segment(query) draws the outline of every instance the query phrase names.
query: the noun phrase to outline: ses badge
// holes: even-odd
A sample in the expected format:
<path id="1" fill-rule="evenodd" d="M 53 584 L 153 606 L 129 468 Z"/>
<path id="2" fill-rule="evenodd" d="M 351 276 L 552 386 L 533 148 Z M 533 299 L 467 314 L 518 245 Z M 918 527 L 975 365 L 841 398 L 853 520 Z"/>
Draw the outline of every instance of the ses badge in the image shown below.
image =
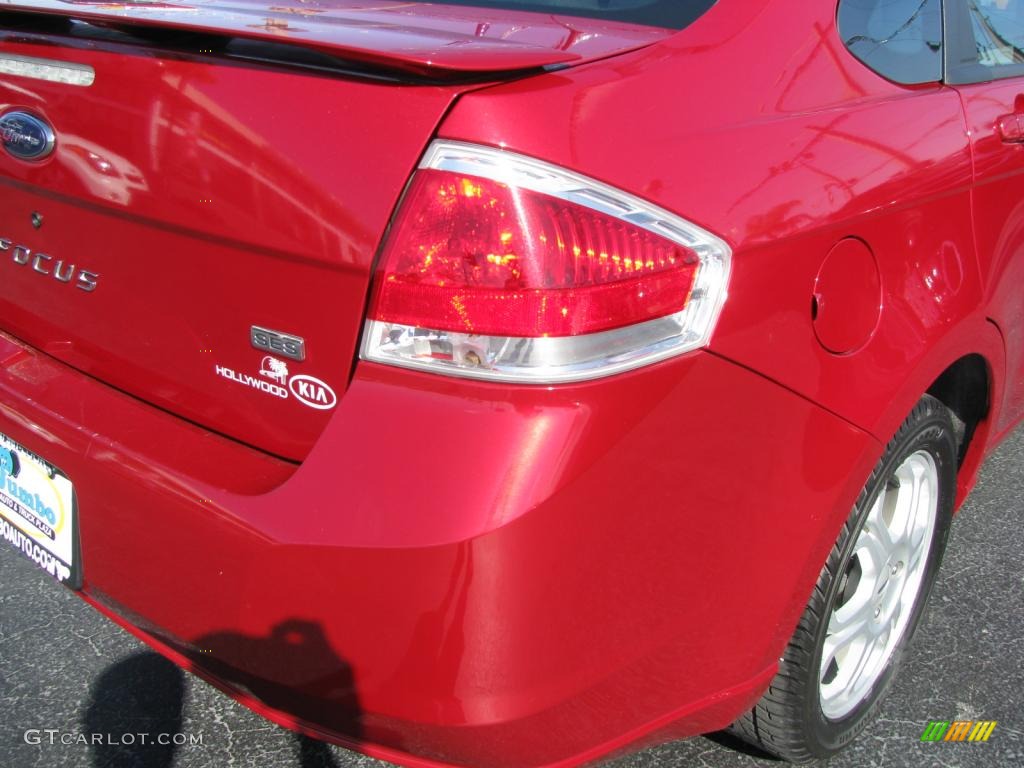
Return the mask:
<path id="1" fill-rule="evenodd" d="M 250 333 L 250 340 L 253 347 L 295 360 L 300 361 L 305 360 L 305 350 L 303 338 L 283 333 L 257 326 L 251 326 Z"/>

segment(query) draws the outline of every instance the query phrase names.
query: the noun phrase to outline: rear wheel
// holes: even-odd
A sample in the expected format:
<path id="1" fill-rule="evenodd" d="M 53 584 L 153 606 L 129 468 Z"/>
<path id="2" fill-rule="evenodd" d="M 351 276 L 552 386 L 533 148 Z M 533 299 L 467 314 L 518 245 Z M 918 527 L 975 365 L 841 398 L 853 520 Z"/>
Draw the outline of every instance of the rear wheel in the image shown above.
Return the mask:
<path id="1" fill-rule="evenodd" d="M 854 738 L 872 718 L 917 625 L 941 561 L 951 519 L 956 479 L 956 449 L 954 428 L 948 410 L 936 399 L 925 395 L 894 436 L 861 493 L 822 570 L 810 600 L 782 659 L 778 672 L 762 699 L 731 728 L 736 735 L 775 755 L 794 762 L 805 762 L 835 753 Z"/>

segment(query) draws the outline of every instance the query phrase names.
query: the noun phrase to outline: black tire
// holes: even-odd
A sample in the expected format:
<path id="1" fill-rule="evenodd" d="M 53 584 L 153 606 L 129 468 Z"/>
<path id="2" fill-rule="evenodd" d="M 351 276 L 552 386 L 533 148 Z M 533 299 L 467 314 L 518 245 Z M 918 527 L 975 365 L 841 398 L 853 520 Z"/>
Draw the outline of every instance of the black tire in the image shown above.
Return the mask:
<path id="1" fill-rule="evenodd" d="M 890 442 L 865 485 L 823 567 L 809 601 L 782 658 L 778 672 L 760 701 L 731 727 L 732 734 L 776 756 L 797 764 L 830 756 L 852 741 L 873 719 L 921 617 L 940 564 L 949 529 L 955 495 L 957 448 L 954 427 L 949 412 L 938 400 L 926 395 L 915 407 Z M 825 716 L 821 701 L 822 654 L 832 612 L 844 605 L 853 570 L 859 582 L 860 565 L 854 558 L 855 546 L 881 490 L 894 488 L 895 472 L 911 456 L 921 457 L 921 451 L 931 456 L 937 473 L 937 503 L 930 545 L 905 627 L 894 642 L 887 662 L 881 662 L 862 699 L 851 682 L 847 701 L 853 709 L 835 720 Z"/>

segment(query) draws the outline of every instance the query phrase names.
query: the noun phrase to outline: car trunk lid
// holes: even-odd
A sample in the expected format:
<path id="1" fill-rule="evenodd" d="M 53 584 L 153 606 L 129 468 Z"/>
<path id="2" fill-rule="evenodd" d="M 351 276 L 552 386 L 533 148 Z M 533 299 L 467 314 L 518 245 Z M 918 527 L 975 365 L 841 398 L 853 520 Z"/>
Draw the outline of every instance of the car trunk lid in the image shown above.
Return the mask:
<path id="1" fill-rule="evenodd" d="M 217 2 L 194 14 L 183 4 L 120 5 L 39 1 L 4 6 L 38 13 L 0 16 L 0 120 L 21 113 L 52 127 L 56 141 L 51 155 L 33 161 L 0 150 L 0 328 L 90 375 L 185 419 L 286 458 L 302 460 L 341 399 L 354 362 L 376 249 L 409 176 L 453 99 L 476 83 L 525 74 L 648 43 L 657 36 L 642 28 L 613 25 L 600 46 L 538 16 L 528 42 L 519 43 L 470 29 L 469 16 L 425 14 L 348 18 L 339 10 L 304 16 L 302 2 L 277 6 Z M 490 31 L 534 14 L 495 15 Z"/>

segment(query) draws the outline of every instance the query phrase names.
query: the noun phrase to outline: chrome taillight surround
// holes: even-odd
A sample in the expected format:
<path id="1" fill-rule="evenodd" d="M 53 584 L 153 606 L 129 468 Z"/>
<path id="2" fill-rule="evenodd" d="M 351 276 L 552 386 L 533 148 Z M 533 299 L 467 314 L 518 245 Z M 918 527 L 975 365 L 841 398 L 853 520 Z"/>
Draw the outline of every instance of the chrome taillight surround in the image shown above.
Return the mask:
<path id="1" fill-rule="evenodd" d="M 726 298 L 731 262 L 731 249 L 720 237 L 654 204 L 583 175 L 514 152 L 455 141 L 434 140 L 418 167 L 476 176 L 572 202 L 640 227 L 691 250 L 700 261 L 688 303 L 679 313 L 602 332 L 556 337 L 487 336 L 367 319 L 360 354 L 362 359 L 434 373 L 484 380 L 534 384 L 549 384 L 593 379 L 627 371 L 707 346 Z"/>

